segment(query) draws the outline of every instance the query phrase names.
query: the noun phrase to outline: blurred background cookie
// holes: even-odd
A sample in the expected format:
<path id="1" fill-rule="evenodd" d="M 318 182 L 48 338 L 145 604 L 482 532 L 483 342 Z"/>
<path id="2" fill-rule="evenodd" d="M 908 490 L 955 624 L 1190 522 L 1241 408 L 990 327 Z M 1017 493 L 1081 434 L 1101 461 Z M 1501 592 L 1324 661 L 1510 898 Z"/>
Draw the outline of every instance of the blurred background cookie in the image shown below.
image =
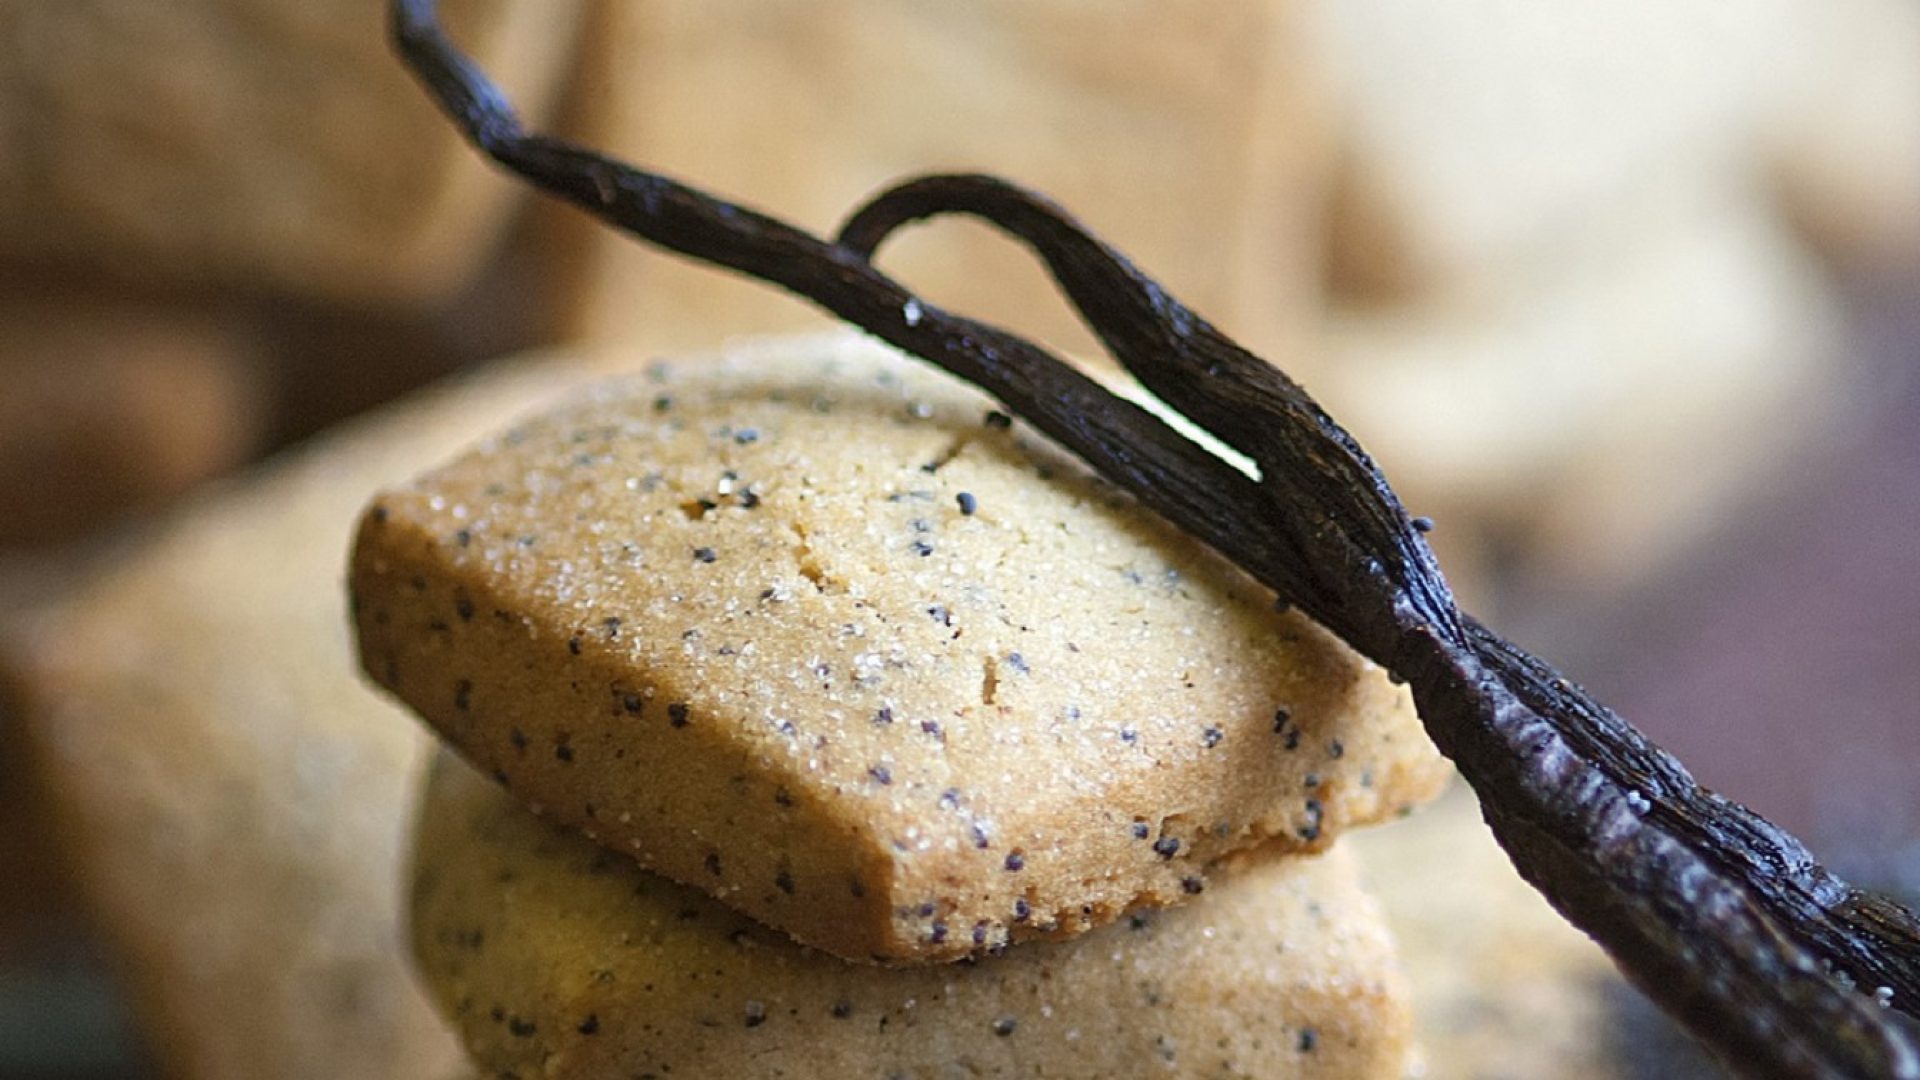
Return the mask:
<path id="1" fill-rule="evenodd" d="M 1236 327 L 1264 349 L 1287 352 L 1301 344 L 1318 302 L 1318 209 L 1333 137 L 1296 4 L 1263 0 L 1085 3 L 999 1 L 956 8 L 897 0 L 780 1 L 747 9 L 667 0 L 607 7 L 595 34 L 599 63 L 586 76 L 577 133 L 586 142 L 826 234 L 862 200 L 896 179 L 933 171 L 995 171 L 1047 192 L 1158 274 L 1193 306 Z M 585 265 L 574 326 L 584 336 L 679 350 L 710 347 L 716 335 L 821 328 L 828 319 L 790 297 L 628 242 L 597 228 L 581 250 Z M 904 234 L 883 252 L 880 264 L 935 302 L 1087 353 L 1095 346 L 1029 255 L 981 225 L 956 219 Z"/>
<path id="2" fill-rule="evenodd" d="M 1899 0 L 1855 0 L 1833 5 L 1777 0 L 1734 11 L 1711 3 L 1625 3 L 1598 12 L 1573 4 L 1485 0 L 1441 9 L 1372 0 L 1306 5 L 1336 103 L 1342 168 L 1328 223 L 1331 309 L 1309 384 L 1377 455 L 1408 500 L 1460 532 L 1436 534 L 1448 560 L 1492 598 L 1500 579 L 1533 575 L 1594 593 L 1653 576 L 1766 487 L 1768 460 L 1813 449 L 1833 425 L 1856 418 L 1862 381 L 1836 283 L 1837 272 L 1920 268 L 1920 9 Z"/>
<path id="3" fill-rule="evenodd" d="M 1481 821 L 1471 793 L 1461 786 L 1433 806 L 1392 825 L 1355 834 L 1346 845 L 1361 861 L 1364 887 L 1381 903 L 1411 984 L 1416 1046 L 1409 1075 L 1438 1080 L 1552 1077 L 1558 1080 L 1685 1080 L 1723 1075 L 1683 1032 L 1623 981 L 1597 946 L 1567 923 L 1515 872 Z"/>
<path id="4" fill-rule="evenodd" d="M 364 1 L 208 0 L 160 5 L 100 0 L 56 4 L 0 2 L 0 234 L 0 274 L 10 298 L 0 309 L 0 375 L 8 387 L 5 418 L 31 421 L 6 433 L 0 460 L 0 542 L 74 538 L 132 509 L 152 507 L 279 440 L 359 410 L 476 355 L 436 325 L 448 306 L 483 280 L 507 237 L 523 193 L 489 174 L 420 95 L 387 50 L 379 5 Z M 581 3 L 450 2 L 447 17 L 536 123 L 552 117 L 573 64 Z M 526 337 L 494 318 L 463 339 L 491 350 Z"/>
<path id="5" fill-rule="evenodd" d="M 123 280 L 176 286 L 182 281 L 391 307 L 443 300 L 476 273 L 520 193 L 491 179 L 415 90 L 386 47 L 379 5 L 363 1 L 208 0 L 162 5 L 106 0 L 43 4 L 15 0 L 0 7 L 7 92 L 0 100 L 0 185 L 11 194 L 0 210 L 0 247 L 11 261 L 64 263 Z M 447 4 L 449 22 L 536 122 L 547 117 L 572 60 L 577 3 L 519 5 L 503 0 L 461 0 Z"/>
<path id="6" fill-rule="evenodd" d="M 8 775 L 29 774 L 38 812 L 26 820 L 51 828 L 87 913 L 130 997 L 140 1033 L 165 1075 L 201 1077 L 419 1077 L 454 1064 L 458 1054 L 416 988 L 401 956 L 400 869 L 423 738 L 414 722 L 353 678 L 342 569 L 355 514 L 371 491 L 452 450 L 564 383 L 568 376 L 535 365 L 451 387 L 431 400 L 388 411 L 202 498 L 141 540 L 108 554 L 96 579 L 44 609 L 7 641 L 13 717 Z M 51 1070 L 62 1060 L 56 1045 L 39 1067 Z"/>
<path id="7" fill-rule="evenodd" d="M 163 506 L 210 476 L 232 469 L 253 454 L 265 432 L 265 394 L 256 343 L 203 312 L 72 291 L 15 289 L 0 309 L 0 500 L 0 551 L 46 545 L 133 512 Z"/>

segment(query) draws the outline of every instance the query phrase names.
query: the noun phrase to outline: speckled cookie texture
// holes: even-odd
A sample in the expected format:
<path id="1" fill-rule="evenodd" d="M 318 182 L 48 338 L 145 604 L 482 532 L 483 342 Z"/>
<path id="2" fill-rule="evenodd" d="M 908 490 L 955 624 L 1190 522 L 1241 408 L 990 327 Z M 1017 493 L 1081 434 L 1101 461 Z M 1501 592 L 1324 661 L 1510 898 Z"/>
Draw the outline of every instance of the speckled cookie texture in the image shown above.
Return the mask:
<path id="1" fill-rule="evenodd" d="M 430 779 L 418 827 L 413 902 L 415 951 L 433 995 L 461 1029 L 477 1064 L 490 1075 L 595 1080 L 617 1077 L 1255 1077 L 1399 1077 L 1412 1027 L 1388 935 L 1340 849 L 1315 859 L 1256 859 L 1188 906 L 1140 913 L 1072 941 L 1030 945 L 964 965 L 883 970 L 844 961 L 801 946 L 692 890 L 678 886 L 531 814 L 498 786 L 445 756 Z"/>
<path id="2" fill-rule="evenodd" d="M 812 945 L 854 960 L 920 963 L 994 951 L 1019 938 L 1066 936 L 1204 890 L 1217 859 L 1255 846 L 1318 850 L 1346 826 L 1391 816 L 1435 792 L 1445 775 L 1401 688 L 1302 616 L 1275 610 L 1269 592 L 1171 530 L 978 393 L 859 338 L 838 335 L 751 347 L 613 382 L 498 437 L 407 488 L 380 495 L 364 517 L 350 572 L 363 665 L 474 763 L 545 814 Z"/>

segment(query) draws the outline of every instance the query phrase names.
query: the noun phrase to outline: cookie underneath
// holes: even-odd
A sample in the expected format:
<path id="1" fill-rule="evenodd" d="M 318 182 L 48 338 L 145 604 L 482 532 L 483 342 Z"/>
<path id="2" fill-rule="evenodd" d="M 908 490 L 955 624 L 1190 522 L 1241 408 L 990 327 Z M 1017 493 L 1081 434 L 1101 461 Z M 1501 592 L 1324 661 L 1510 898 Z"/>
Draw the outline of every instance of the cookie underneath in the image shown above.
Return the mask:
<path id="1" fill-rule="evenodd" d="M 1194 1077 L 1399 1077 L 1402 1073 L 1411 1023 L 1388 937 L 1341 850 L 1313 859 L 1259 859 L 1181 908 L 1140 913 L 1068 942 L 1031 944 L 967 965 L 894 969 L 855 965 L 795 944 L 709 899 L 534 817 L 487 779 L 443 755 L 428 785 L 418 827 L 413 905 L 415 952 L 434 997 L 460 1030 L 482 1073 L 573 1080 L 637 1077 Z"/>

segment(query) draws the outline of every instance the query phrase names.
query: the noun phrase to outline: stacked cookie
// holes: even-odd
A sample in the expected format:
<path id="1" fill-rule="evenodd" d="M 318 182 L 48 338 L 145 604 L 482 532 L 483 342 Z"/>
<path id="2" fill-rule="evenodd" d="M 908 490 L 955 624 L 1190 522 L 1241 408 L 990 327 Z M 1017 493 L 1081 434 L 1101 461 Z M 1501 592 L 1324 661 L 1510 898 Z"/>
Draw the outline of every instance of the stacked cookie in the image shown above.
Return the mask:
<path id="1" fill-rule="evenodd" d="M 476 769 L 441 764 L 422 808 L 414 893 L 416 949 L 436 996 L 484 1067 L 517 1076 L 936 1075 L 957 1067 L 988 1075 L 1393 1075 L 1400 1069 L 1409 1020 L 1383 929 L 1338 857 L 1317 857 L 1343 828 L 1397 815 L 1436 791 L 1445 773 L 1400 691 L 1380 672 L 1214 555 L 1191 544 L 977 393 L 856 338 L 772 344 L 608 383 L 375 500 L 363 520 L 350 575 L 363 665 Z"/>

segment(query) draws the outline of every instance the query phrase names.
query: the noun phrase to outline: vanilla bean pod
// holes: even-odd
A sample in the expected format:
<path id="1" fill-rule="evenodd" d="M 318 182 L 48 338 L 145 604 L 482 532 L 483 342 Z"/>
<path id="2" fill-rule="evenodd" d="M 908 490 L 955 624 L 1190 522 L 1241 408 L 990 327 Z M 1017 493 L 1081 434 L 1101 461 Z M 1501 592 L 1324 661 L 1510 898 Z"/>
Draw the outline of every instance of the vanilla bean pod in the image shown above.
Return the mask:
<path id="1" fill-rule="evenodd" d="M 1352 608 L 1303 607 L 1369 655 L 1398 672 L 1433 666 L 1434 641 L 1471 661 L 1442 663 L 1451 682 L 1475 667 L 1492 675 L 1530 711 L 1548 720 L 1569 751 L 1604 774 L 1629 807 L 1750 890 L 1798 944 L 1859 986 L 1892 990 L 1891 1005 L 1911 1016 L 1920 1004 L 1920 920 L 1885 897 L 1852 889 L 1820 866 L 1797 840 L 1750 811 L 1700 788 L 1680 763 L 1541 662 L 1458 614 L 1425 544 L 1366 455 L 1289 378 L 1236 346 L 1045 199 L 990 176 L 939 176 L 910 181 L 882 194 L 857 211 L 840 230 L 841 242 L 868 254 L 899 225 L 941 213 L 971 213 L 1022 239 L 1041 257 L 1095 334 L 1147 387 L 1260 465 L 1279 528 L 1308 528 L 1300 543 L 1324 566 L 1359 567 L 1347 580 L 1380 586 Z M 1434 701 L 1423 680 L 1415 682 L 1430 729 L 1439 743 L 1454 758 L 1469 752 L 1459 703 Z M 1494 744 L 1492 766 L 1508 759 L 1507 748 Z"/>
<path id="2" fill-rule="evenodd" d="M 941 213 L 971 213 L 1019 237 L 1038 253 L 1091 328 L 1144 385 L 1259 465 L 1268 502 L 1256 512 L 1263 527 L 1292 531 L 1317 566 L 1338 568 L 1351 589 L 1332 604 L 1302 599 L 1301 606 L 1370 656 L 1411 679 L 1428 730 L 1479 792 L 1491 825 L 1524 874 L 1574 921 L 1596 935 L 1639 984 L 1727 1057 L 1756 1072 L 1899 1074 L 1912 1058 L 1910 1025 L 1878 1015 L 1879 1006 L 1832 976 L 1890 990 L 1910 1010 L 1920 966 L 1920 926 L 1896 903 L 1851 889 L 1825 872 L 1797 842 L 1747 810 L 1701 790 L 1677 762 L 1546 666 L 1457 612 L 1420 536 L 1367 456 L 1290 379 L 1237 347 L 1046 200 L 991 177 L 951 176 L 918 179 L 884 193 L 857 211 L 841 230 L 841 242 L 868 254 L 900 224 Z M 1229 547 L 1227 553 L 1271 585 L 1276 576 Z"/>
<path id="3" fill-rule="evenodd" d="M 877 336 L 984 388 L 1152 508 L 1215 548 L 1410 684 L 1429 732 L 1477 791 L 1489 823 L 1523 875 L 1609 950 L 1623 971 L 1733 1066 L 1752 1075 L 1920 1077 L 1920 921 L 1893 901 L 1853 889 L 1821 868 L 1797 841 L 1750 812 L 1700 789 L 1680 764 L 1544 664 L 1458 612 L 1423 540 L 1366 454 L 1290 379 L 1226 339 L 1045 199 L 988 177 L 934 177 L 899 186 L 864 206 L 831 244 L 776 220 L 560 141 L 524 132 L 496 88 L 438 29 L 431 0 L 393 0 L 395 41 L 417 74 L 480 149 L 527 180 L 652 243 L 780 285 Z M 1036 346 L 1002 330 L 939 310 L 870 265 L 871 251 L 899 224 L 940 213 L 973 213 L 1020 237 L 1038 252 L 1093 331 L 1149 390 L 1257 463 L 1253 480 Z M 1868 992 L 1891 990 L 1890 1009 Z"/>

